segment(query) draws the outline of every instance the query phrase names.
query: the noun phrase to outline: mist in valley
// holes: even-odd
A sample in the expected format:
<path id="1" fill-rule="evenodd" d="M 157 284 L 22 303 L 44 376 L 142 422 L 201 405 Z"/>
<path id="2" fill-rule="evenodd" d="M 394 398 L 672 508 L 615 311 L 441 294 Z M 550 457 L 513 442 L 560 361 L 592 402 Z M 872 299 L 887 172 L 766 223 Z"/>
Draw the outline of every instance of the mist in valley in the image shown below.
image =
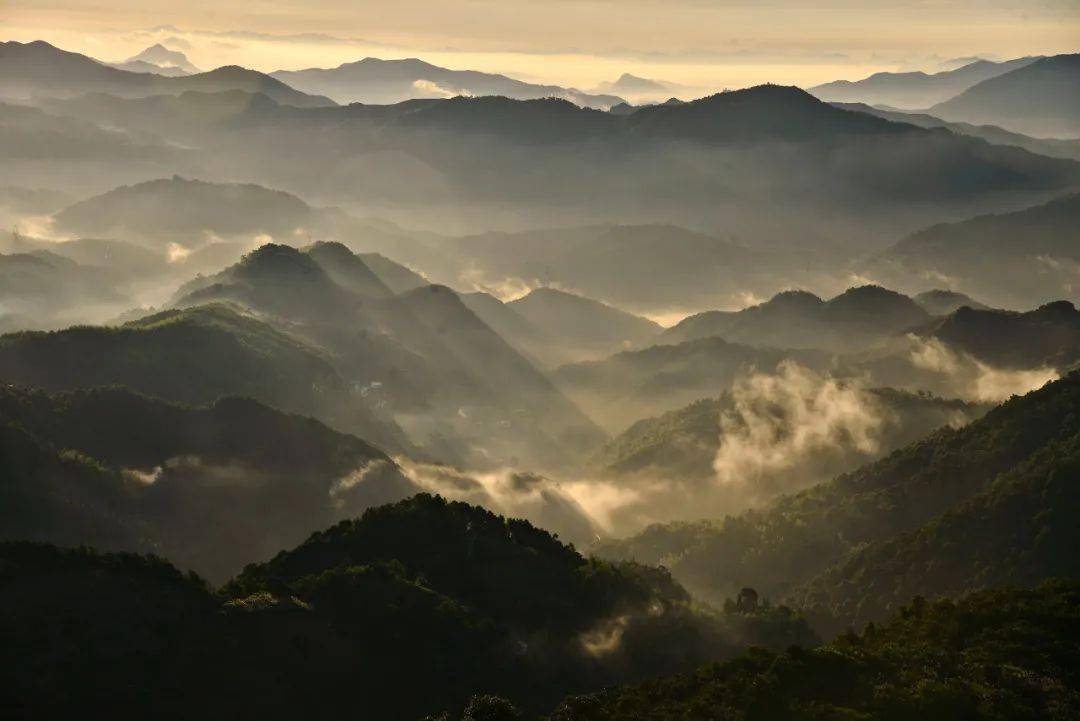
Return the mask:
<path id="1" fill-rule="evenodd" d="M 618 718 L 804 718 L 825 708 L 858 718 L 1064 718 L 1076 704 L 1075 639 L 1080 384 L 1080 56 L 1051 29 L 1080 27 L 1076 12 L 1031 9 L 1026 40 L 997 35 L 975 10 L 950 7 L 938 49 L 927 50 L 926 19 L 898 10 L 888 23 L 897 36 L 871 52 L 865 35 L 786 1 L 747 14 L 805 27 L 805 38 L 703 40 L 693 17 L 734 18 L 729 9 L 640 4 L 619 24 L 578 8 L 520 9 L 552 37 L 511 38 L 468 8 L 400 31 L 374 15 L 361 31 L 340 3 L 269 3 L 278 11 L 243 29 L 228 2 L 215 17 L 184 8 L 142 28 L 110 2 L 94 10 L 115 29 L 87 25 L 76 2 L 59 4 L 55 28 L 26 6 L 0 42 L 0 592 L 0 672 L 18 717 L 40 718 L 92 707 L 117 718 L 370 713 L 385 719 L 608 721 Z M 681 27 L 685 42 L 665 43 L 630 26 L 647 12 Z M 950 659 L 930 683 L 916 646 Z M 877 7 L 843 11 L 867 27 L 885 27 Z M 312 32 L 280 32 L 280 17 Z"/>

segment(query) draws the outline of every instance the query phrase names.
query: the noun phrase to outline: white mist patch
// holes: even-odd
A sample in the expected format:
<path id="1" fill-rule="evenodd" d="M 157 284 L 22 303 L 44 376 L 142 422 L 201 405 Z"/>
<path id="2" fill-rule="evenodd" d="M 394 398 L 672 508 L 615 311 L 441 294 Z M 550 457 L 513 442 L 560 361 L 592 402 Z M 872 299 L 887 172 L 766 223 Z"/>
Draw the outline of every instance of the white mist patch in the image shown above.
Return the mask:
<path id="1" fill-rule="evenodd" d="M 167 247 L 166 252 L 167 261 L 171 264 L 184 262 L 192 252 L 190 249 L 176 242 L 170 242 Z"/>
<path id="2" fill-rule="evenodd" d="M 438 494 L 450 500 L 456 500 L 482 506 L 507 517 L 525 518 L 535 525 L 558 534 L 563 540 L 579 544 L 589 543 L 596 538 L 597 525 L 591 515 L 560 483 L 536 474 L 510 469 L 500 469 L 492 471 L 465 471 L 449 466 L 415 462 L 405 458 L 397 458 L 404 475 L 415 484 L 426 491 Z"/>
<path id="3" fill-rule="evenodd" d="M 347 496 L 353 491 L 366 483 L 374 482 L 393 470 L 394 464 L 386 459 L 373 459 L 361 467 L 336 480 L 329 489 L 329 494 L 331 501 L 335 508 L 343 508 L 347 502 Z"/>
<path id="4" fill-rule="evenodd" d="M 619 614 L 606 619 L 579 636 L 579 641 L 583 650 L 590 655 L 599 658 L 610 655 L 620 649 L 624 635 L 633 623 L 648 618 L 656 618 L 665 614 L 665 609 L 662 603 L 658 601 L 653 601 L 644 609 L 637 610 L 632 613 Z"/>
<path id="5" fill-rule="evenodd" d="M 662 492 L 670 488 L 666 483 L 657 483 L 650 485 L 637 484 L 633 487 L 606 481 L 581 481 L 563 482 L 560 487 L 583 508 L 599 529 L 609 534 L 616 534 L 628 521 L 633 528 L 646 525 L 651 519 L 647 513 L 643 513 L 640 518 L 629 520 L 620 517 L 617 523 L 616 515 L 625 514 L 628 510 L 641 503 L 644 496 L 651 492 Z"/>
<path id="6" fill-rule="evenodd" d="M 751 489 L 772 484 L 772 478 L 781 473 L 795 471 L 813 457 L 833 450 L 846 452 L 855 451 L 869 456 L 878 452 L 884 411 L 858 381 L 840 381 L 814 372 L 791 361 L 786 361 L 779 366 L 776 374 L 755 373 L 737 380 L 732 388 L 733 408 L 721 415 L 722 436 L 713 464 L 718 485 Z"/>
<path id="7" fill-rule="evenodd" d="M 412 84 L 414 89 L 429 96 L 448 98 L 459 96 L 471 97 L 474 94 L 465 89 L 459 90 L 453 90 L 442 87 L 433 81 L 422 79 L 417 79 Z"/>
<path id="8" fill-rule="evenodd" d="M 758 295 L 751 291 L 748 290 L 744 291 L 738 291 L 731 294 L 732 306 L 732 310 L 743 310 L 747 308 L 759 305 L 765 302 L 768 299 Z"/>
<path id="9" fill-rule="evenodd" d="M 154 485 L 160 477 L 163 471 L 163 467 L 159 465 L 148 470 L 144 470 L 132 468 L 123 469 L 121 472 L 123 476 L 140 484 L 146 486 Z"/>
<path id="10" fill-rule="evenodd" d="M 17 218 L 13 224 L 13 233 L 36 240 L 54 242 L 61 242 L 72 240 L 74 236 L 67 234 L 60 234 L 55 231 L 55 222 L 53 217 L 48 215 L 24 215 Z"/>
<path id="11" fill-rule="evenodd" d="M 672 310 L 644 311 L 638 314 L 665 328 L 672 327 L 691 315 L 698 311 L 690 311 L 683 309 L 676 309 Z"/>
<path id="12" fill-rule="evenodd" d="M 602 657 L 617 651 L 621 644 L 622 638 L 630 624 L 631 619 L 630 615 L 622 615 L 612 619 L 608 619 L 597 627 L 581 635 L 580 640 L 581 645 L 585 652 L 595 657 Z"/>
<path id="13" fill-rule="evenodd" d="M 909 334 L 908 339 L 911 344 L 910 359 L 915 367 L 944 376 L 952 386 L 956 395 L 965 399 L 986 402 L 1000 402 L 1014 395 L 1022 395 L 1038 388 L 1059 377 L 1058 371 L 1048 366 L 1030 369 L 1011 369 L 995 368 L 965 353 L 955 350 L 937 338 L 923 338 Z"/>
<path id="14" fill-rule="evenodd" d="M 580 290 L 552 281 L 544 281 L 538 278 L 525 278 L 513 276 L 493 276 L 478 266 L 471 265 L 458 272 L 459 282 L 470 290 L 488 293 L 505 303 L 524 297 L 534 290 L 541 288 L 549 288 L 579 295 L 588 295 Z"/>

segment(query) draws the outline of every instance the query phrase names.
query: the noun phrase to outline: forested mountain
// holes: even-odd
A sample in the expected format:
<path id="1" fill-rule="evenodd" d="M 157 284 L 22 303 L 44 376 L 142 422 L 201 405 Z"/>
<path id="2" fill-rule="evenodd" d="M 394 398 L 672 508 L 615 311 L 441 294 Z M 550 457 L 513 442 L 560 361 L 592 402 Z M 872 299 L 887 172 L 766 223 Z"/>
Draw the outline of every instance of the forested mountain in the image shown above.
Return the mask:
<path id="1" fill-rule="evenodd" d="M 555 97 L 562 98 L 581 106 L 604 109 L 623 101 L 619 96 L 602 94 L 589 94 L 576 89 L 524 82 L 499 74 L 442 68 L 415 58 L 403 59 L 384 59 L 369 57 L 354 62 L 345 63 L 334 68 L 311 68 L 300 70 L 278 70 L 270 75 L 297 89 L 311 94 L 328 96 L 342 103 L 391 104 L 419 98 L 441 98 L 453 96 L 502 96 L 522 100 Z"/>
<path id="2" fill-rule="evenodd" d="M 267 244 L 246 255 L 240 262 L 211 277 L 198 278 L 180 289 L 175 302 L 181 307 L 225 300 L 273 317 L 313 345 L 327 349 L 349 384 L 390 412 L 408 415 L 402 421 L 419 437 L 450 432 L 482 444 L 490 459 L 527 457 L 537 464 L 566 463 L 572 455 L 589 451 L 604 438 L 600 430 L 552 385 L 531 363 L 468 309 L 455 292 L 443 286 L 427 285 L 390 297 L 370 280 L 363 260 L 342 247 L 335 249 L 336 262 L 328 261 L 326 245 L 313 245 L 304 252 L 285 245 Z M 363 293 L 337 284 L 325 269 L 329 265 L 334 273 L 352 284 L 358 271 L 365 279 Z"/>
<path id="3" fill-rule="evenodd" d="M 105 308 L 122 308 L 126 299 L 107 272 L 83 265 L 61 255 L 44 250 L 31 252 L 0 253 L 0 332 L 55 325 L 88 319 Z"/>
<path id="4" fill-rule="evenodd" d="M 295 544 L 318 528 L 373 505 L 410 496 L 418 490 L 382 451 L 355 437 L 338 433 L 311 419 L 287 415 L 249 399 L 225 398 L 202 408 L 168 404 L 115 386 L 55 395 L 6 387 L 0 389 L 0 422 L 3 438 L 3 537 L 39 540 L 68 545 L 86 544 L 109 550 L 150 551 L 161 554 L 220 582 L 254 559 L 266 559 L 285 546 Z"/>
<path id="5" fill-rule="evenodd" d="M 639 420 L 603 446 L 592 459 L 593 464 L 605 474 L 629 479 L 634 477 L 678 479 L 683 482 L 715 481 L 714 461 L 723 441 L 726 426 L 739 421 L 740 409 L 730 392 L 718 398 L 703 399 L 662 415 Z M 933 430 L 946 425 L 959 425 L 974 419 L 987 410 L 986 406 L 958 400 L 950 400 L 889 389 L 866 389 L 864 398 L 879 410 L 883 423 L 876 431 L 883 442 L 871 454 L 853 447 L 844 449 L 844 456 L 827 464 L 834 473 L 853 469 L 875 455 L 885 455 L 895 449 L 920 439 Z M 803 475 L 809 483 L 823 471 L 812 467 L 813 459 L 807 458 L 788 475 Z M 777 435 L 795 432 L 796 419 L 784 419 L 791 424 Z"/>
<path id="6" fill-rule="evenodd" d="M 693 608 L 686 593 L 663 570 L 589 560 L 526 522 L 501 518 L 481 509 L 426 495 L 379 509 L 316 534 L 295 549 L 247 569 L 215 596 L 195 577 L 185 577 L 163 560 L 124 555 L 105 555 L 23 543 L 1 544 L 4 650 L 16 663 L 3 663 L 5 701 L 23 713 L 67 713 L 93 699 L 98 708 L 128 717 L 153 708 L 158 716 L 178 719 L 207 706 L 222 714 L 254 712 L 276 716 L 309 707 L 312 690 L 319 693 L 321 713 L 354 710 L 358 699 L 381 718 L 412 719 L 446 708 L 460 708 L 477 689 L 509 696 L 534 713 L 551 708 L 561 696 L 649 675 L 687 669 L 702 661 L 732 655 L 736 638 L 777 648 L 814 642 L 806 626 L 789 610 L 719 614 Z M 81 648 L 72 665 L 57 669 L 56 659 Z M 71 619 L 64 634 L 51 633 L 57 618 Z M 265 689 L 254 697 L 238 690 L 253 687 Z M 81 681 L 92 668 L 95 683 Z"/>
<path id="7" fill-rule="evenodd" d="M 1076 502 L 1073 450 L 1078 432 L 1075 410 L 1080 394 L 1080 374 L 1074 373 L 1025 396 L 1012 399 L 966 427 L 941 430 L 874 463 L 797 494 L 784 497 L 760 509 L 716 521 L 652 527 L 636 537 L 604 547 L 603 554 L 668 565 L 675 577 L 708 597 L 720 598 L 747 584 L 772 598 L 811 598 L 814 592 L 818 622 L 842 627 L 847 621 L 877 619 L 901 602 L 904 585 L 914 583 L 923 594 L 935 596 L 1002 583 L 1029 583 L 1039 576 L 1075 574 L 1073 554 L 1060 552 L 1069 545 L 1069 527 L 1057 521 L 1069 517 Z M 986 543 L 973 539 L 954 549 L 959 533 L 998 534 L 1010 550 L 1007 556 L 980 553 Z M 941 575 L 917 564 L 933 557 L 949 564 Z M 926 576 L 905 581 L 890 570 L 906 567 Z M 864 561 L 878 557 L 880 566 Z"/>
<path id="8" fill-rule="evenodd" d="M 55 115 L 34 107 L 0 102 L 0 156 L 8 161 L 29 160 L 79 161 L 93 159 L 115 162 L 133 162 L 149 160 L 168 160 L 178 154 L 178 149 L 169 147 L 158 138 L 102 128 L 92 123 L 75 118 Z"/>
<path id="9" fill-rule="evenodd" d="M 203 237 L 207 232 L 226 237 L 242 234 L 250 238 L 260 234 L 292 236 L 295 230 L 310 224 L 313 210 L 298 197 L 252 184 L 218 184 L 172 177 L 121 187 L 72 205 L 56 215 L 58 229 L 83 235 L 133 237 L 141 241 L 173 237 L 184 241 L 185 245 L 198 245 L 207 240 Z"/>
<path id="10" fill-rule="evenodd" d="M 314 416 L 339 429 L 356 434 L 392 452 L 407 446 L 402 434 L 392 422 L 376 416 L 361 395 L 343 380 L 326 356 L 319 351 L 232 306 L 215 304 L 186 309 L 166 311 L 116 327 L 77 327 L 55 332 L 21 332 L 0 336 L 0 374 L 7 382 L 54 391 L 85 389 L 106 385 L 123 385 L 149 395 L 180 403 L 207 404 L 224 395 L 246 395 L 289 412 Z"/>
<path id="11" fill-rule="evenodd" d="M 733 342 L 761 346 L 847 350 L 864 347 L 882 339 L 916 327 L 929 319 L 929 314 L 910 298 L 882 287 L 869 285 L 850 289 L 826 302 L 807 291 L 786 291 L 778 294 L 766 302 L 737 312 L 710 311 L 690 316 L 663 333 L 661 338 L 664 342 L 675 343 L 717 336 Z"/>
<path id="12" fill-rule="evenodd" d="M 812 650 L 793 648 L 782 654 L 753 649 L 737 659 L 689 673 L 569 699 L 548 717 L 551 721 L 724 721 L 748 718 L 787 720 L 814 718 L 937 719 L 1061 719 L 1073 714 L 1076 707 L 1080 590 L 1074 581 L 1057 581 L 1029 590 L 1010 589 L 977 593 L 960 600 L 928 603 L 920 597 L 902 608 L 888 623 L 845 634 L 832 642 Z"/>
<path id="13" fill-rule="evenodd" d="M 828 354 L 814 350 L 792 350 L 749 346 L 728 342 L 717 336 L 671 345 L 657 345 L 642 350 L 624 351 L 602 360 L 569 364 L 556 369 L 553 374 L 556 384 L 598 422 L 613 431 L 622 431 L 629 420 L 676 409 L 695 400 L 713 395 L 717 388 L 729 387 L 734 379 L 753 370 L 768 372 L 774 370 L 783 361 L 792 359 L 809 368 L 821 368 L 829 362 Z"/>
<path id="14" fill-rule="evenodd" d="M 928 332 L 934 337 L 995 367 L 1028 368 L 1043 365 L 1066 369 L 1080 362 L 1080 313 L 1069 301 L 1057 301 L 1027 312 L 1007 311 L 962 307 L 934 324 Z"/>
<path id="15" fill-rule="evenodd" d="M 0 719 L 370 718 L 374 721 L 1069 720 L 1080 717 L 1077 653 L 1080 564 L 1080 86 L 1066 37 L 1079 22 L 1063 6 L 826 9 L 790 3 L 411 3 L 350 15 L 341 2 L 145 6 L 106 0 L 78 13 L 60 3 L 16 2 L 0 24 L 0 623 Z M 812 87 L 808 81 L 912 68 Z"/>

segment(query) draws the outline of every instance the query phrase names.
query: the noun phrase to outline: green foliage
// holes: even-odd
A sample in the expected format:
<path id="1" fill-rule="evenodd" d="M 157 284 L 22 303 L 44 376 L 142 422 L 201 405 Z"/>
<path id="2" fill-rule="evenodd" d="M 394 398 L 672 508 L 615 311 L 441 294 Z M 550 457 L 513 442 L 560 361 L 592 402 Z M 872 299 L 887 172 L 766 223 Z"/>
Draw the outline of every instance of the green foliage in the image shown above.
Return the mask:
<path id="1" fill-rule="evenodd" d="M 321 352 L 228 304 L 215 304 L 180 310 L 170 310 L 118 327 L 76 327 L 54 332 L 24 332 L 0 336 L 0 376 L 9 382 L 56 392 L 121 384 L 133 390 L 170 401 L 198 405 L 210 403 L 224 396 L 248 396 L 283 410 L 317 417 L 393 450 L 400 446 L 400 438 L 393 425 L 377 419 Z"/>
<path id="2" fill-rule="evenodd" d="M 0 528 L 5 538 L 46 540 L 69 545 L 89 542 L 110 550 L 163 552 L 184 567 L 194 567 L 216 580 L 223 580 L 253 559 L 267 558 L 283 547 L 300 542 L 313 530 L 375 504 L 406 497 L 416 490 L 384 453 L 355 437 L 338 433 L 311 419 L 283 414 L 250 399 L 228 398 L 197 408 L 170 404 L 120 388 L 105 388 L 55 395 L 0 386 L 0 461 L 5 472 L 0 477 Z"/>
<path id="3" fill-rule="evenodd" d="M 551 721 L 680 721 L 844 719 L 902 720 L 907 719 L 1051 719 L 1063 721 L 1080 713 L 1080 584 L 1056 580 L 1032 590 L 1002 590 L 982 592 L 961 600 L 929 603 L 918 597 L 885 626 L 870 626 L 861 634 L 849 633 L 818 649 L 791 648 L 783 654 L 754 648 L 732 661 L 705 666 L 693 673 L 652 680 L 639 685 L 568 699 L 549 717 Z"/>
<path id="4" fill-rule="evenodd" d="M 719 398 L 698 400 L 680 409 L 638 421 L 601 448 L 592 459 L 592 464 L 608 474 L 663 473 L 666 477 L 684 479 L 710 479 L 716 476 L 713 464 L 723 434 L 721 415 L 735 410 L 729 394 Z M 889 388 L 877 388 L 869 391 L 870 397 L 882 407 L 884 453 L 917 440 L 930 430 L 947 424 L 958 417 L 973 418 L 983 413 L 988 407 L 959 400 L 951 400 Z M 866 457 L 861 454 L 853 454 L 852 464 Z"/>
<path id="5" fill-rule="evenodd" d="M 1052 538 L 1064 543 L 1072 537 L 1059 525 L 1076 503 L 1071 488 L 1074 449 L 1080 437 L 1080 373 L 1074 373 L 1033 393 L 1009 401 L 964 428 L 941 430 L 874 463 L 797 494 L 783 497 L 763 508 L 719 521 L 652 526 L 637 536 L 604 549 L 605 555 L 666 564 L 687 587 L 717 601 L 748 585 L 773 598 L 811 599 L 825 617 L 817 619 L 828 628 L 879 616 L 914 591 L 926 593 L 959 592 L 1005 582 L 1027 583 L 1051 575 L 1072 573 L 1074 562 L 1049 543 Z M 918 531 L 915 542 L 903 541 L 859 557 L 865 544 L 886 544 Z M 797 590 L 806 583 L 817 589 L 805 597 Z M 891 552 L 912 562 L 887 561 Z M 985 508 L 961 510 L 968 500 Z M 869 598 L 865 614 L 857 608 L 862 598 Z M 840 569 L 813 581 L 836 563 Z M 994 546 L 1005 555 L 981 551 Z M 1032 520 L 1018 523 L 1028 513 Z"/>
<path id="6" fill-rule="evenodd" d="M 0 545 L 0 617 L 19 632 L 15 653 L 31 653 L 33 673 L 24 674 L 13 661 L 0 676 L 18 703 L 32 710 L 70 711 L 96 699 L 101 710 L 184 718 L 210 705 L 224 714 L 300 714 L 315 697 L 326 715 L 352 713 L 359 697 L 374 718 L 413 719 L 445 709 L 465 709 L 468 719 L 516 718 L 511 707 L 484 695 L 507 697 L 529 714 L 549 709 L 564 695 L 691 668 L 702 662 L 730 656 L 749 641 L 777 646 L 816 642 L 805 623 L 792 612 L 724 615 L 691 604 L 688 594 L 661 569 L 587 559 L 525 521 L 502 518 L 480 508 L 421 495 L 338 524 L 264 564 L 250 566 L 214 597 L 197 578 L 186 578 L 162 560 L 121 555 L 108 556 L 23 544 Z M 56 661 L 73 650 L 66 639 L 53 637 L 54 618 L 78 618 L 79 664 L 72 668 Z M 94 685 L 68 678 L 69 669 L 96 668 Z M 129 678 L 139 679 L 140 689 L 129 689 Z M 151 701 L 160 693 L 167 700 L 160 706 Z M 241 689 L 259 688 L 254 696 Z"/>

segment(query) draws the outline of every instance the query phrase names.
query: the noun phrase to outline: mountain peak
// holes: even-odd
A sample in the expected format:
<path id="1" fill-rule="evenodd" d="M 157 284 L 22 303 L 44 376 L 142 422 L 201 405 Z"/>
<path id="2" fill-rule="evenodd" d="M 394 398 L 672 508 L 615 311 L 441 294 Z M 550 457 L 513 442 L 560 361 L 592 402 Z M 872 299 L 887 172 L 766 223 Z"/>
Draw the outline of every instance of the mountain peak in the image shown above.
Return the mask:
<path id="1" fill-rule="evenodd" d="M 136 63 L 143 62 L 163 68 L 175 68 L 190 74 L 201 72 L 198 68 L 191 63 L 183 52 L 170 49 L 161 43 L 155 43 L 129 59 L 127 63 Z"/>

